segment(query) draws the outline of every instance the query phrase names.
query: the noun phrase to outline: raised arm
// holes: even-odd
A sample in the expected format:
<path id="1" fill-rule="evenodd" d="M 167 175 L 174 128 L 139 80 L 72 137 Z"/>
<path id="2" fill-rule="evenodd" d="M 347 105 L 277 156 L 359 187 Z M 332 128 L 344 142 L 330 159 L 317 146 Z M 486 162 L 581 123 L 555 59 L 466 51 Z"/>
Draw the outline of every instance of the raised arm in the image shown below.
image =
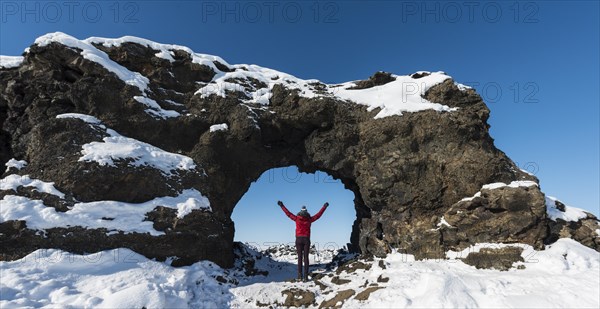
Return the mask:
<path id="1" fill-rule="evenodd" d="M 329 205 L 328 203 L 325 203 L 322 207 L 318 213 L 311 217 L 311 222 L 313 222 L 317 220 L 321 217 L 325 210 Z"/>
<path id="2" fill-rule="evenodd" d="M 296 221 L 297 217 L 297 216 L 291 213 L 284 205 L 281 201 L 278 201 L 278 204 L 284 212 L 291 220 Z"/>

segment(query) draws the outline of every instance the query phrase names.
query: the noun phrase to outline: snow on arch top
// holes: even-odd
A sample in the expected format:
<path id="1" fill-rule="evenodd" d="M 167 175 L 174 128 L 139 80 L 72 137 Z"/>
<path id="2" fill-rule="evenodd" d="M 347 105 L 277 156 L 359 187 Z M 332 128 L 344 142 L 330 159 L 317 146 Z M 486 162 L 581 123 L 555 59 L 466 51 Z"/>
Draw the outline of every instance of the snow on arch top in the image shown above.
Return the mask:
<path id="1" fill-rule="evenodd" d="M 252 64 L 239 64 L 231 65 L 220 57 L 212 55 L 197 53 L 185 46 L 159 43 L 149 40 L 132 36 L 126 36 L 119 38 L 112 38 L 91 37 L 82 41 L 61 32 L 47 34 L 36 39 L 35 44 L 42 46 L 55 42 L 74 48 L 82 49 L 81 54 L 84 58 L 98 63 L 117 75 L 128 84 L 136 86 L 144 93 L 148 89 L 149 79 L 138 72 L 133 72 L 110 59 L 107 54 L 96 48 L 94 44 L 109 47 L 118 47 L 125 43 L 136 43 L 150 48 L 156 51 L 155 56 L 173 62 L 174 50 L 183 50 L 190 55 L 192 62 L 210 67 L 216 74 L 209 83 L 200 83 L 195 95 L 206 97 L 213 95 L 224 97 L 228 91 L 242 92 L 247 97 L 241 101 L 245 103 L 268 105 L 274 85 L 282 85 L 289 89 L 297 89 L 300 96 L 309 98 L 330 97 L 366 106 L 369 111 L 381 108 L 374 118 L 379 118 L 411 112 L 430 110 L 441 112 L 452 112 L 458 109 L 438 103 L 428 101 L 423 96 L 428 89 L 451 78 L 443 72 L 434 72 L 420 71 L 418 79 L 410 75 L 391 75 L 394 80 L 384 84 L 367 88 L 357 89 L 355 80 L 339 84 L 326 84 L 314 79 L 302 79 L 286 73 Z M 466 86 L 458 84 L 460 90 L 467 90 Z"/>

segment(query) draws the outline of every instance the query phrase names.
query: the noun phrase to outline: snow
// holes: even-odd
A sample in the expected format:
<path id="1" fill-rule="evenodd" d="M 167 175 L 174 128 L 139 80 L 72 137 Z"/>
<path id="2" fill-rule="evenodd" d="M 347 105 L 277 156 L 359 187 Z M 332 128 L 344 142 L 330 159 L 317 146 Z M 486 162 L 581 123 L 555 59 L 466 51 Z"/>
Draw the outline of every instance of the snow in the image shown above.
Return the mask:
<path id="1" fill-rule="evenodd" d="M 561 239 L 544 251 L 536 251 L 528 245 L 516 245 L 524 248 L 524 269 L 512 269 L 508 271 L 488 270 L 479 270 L 456 259 L 415 261 L 414 256 L 395 252 L 388 255 L 385 259 L 375 259 L 370 270 L 357 270 L 354 274 L 341 273 L 340 278 L 351 280 L 350 283 L 339 285 L 333 284 L 330 277 L 324 277 L 320 281 L 328 287 L 323 292 L 312 283 L 270 282 L 268 278 L 253 284 L 246 284 L 230 289 L 234 296 L 230 307 L 237 308 L 256 307 L 257 300 L 263 303 L 282 302 L 281 290 L 289 288 L 300 288 L 315 292 L 317 305 L 324 300 L 332 298 L 338 291 L 352 289 L 358 293 L 366 288 L 361 286 L 366 282 L 375 282 L 380 275 L 389 278 L 389 283 L 378 283 L 386 288 L 374 291 L 367 301 L 358 301 L 352 297 L 342 304 L 342 308 L 401 308 L 484 307 L 542 308 L 549 307 L 584 307 L 597 308 L 599 303 L 600 254 L 570 239 Z M 295 273 L 294 265 L 290 264 L 286 270 L 291 276 Z M 377 267 L 379 260 L 386 264 L 386 269 Z"/>
<path id="2" fill-rule="evenodd" d="M 284 85 L 287 89 L 297 89 L 300 96 L 309 98 L 320 97 L 335 97 L 341 100 L 346 100 L 362 105 L 366 105 L 369 111 L 378 108 L 382 109 L 374 118 L 381 118 L 394 115 L 401 115 L 405 112 L 416 112 L 431 109 L 441 112 L 449 112 L 458 110 L 441 104 L 430 102 L 422 97 L 427 90 L 451 77 L 441 72 L 424 72 L 430 74 L 419 79 L 414 79 L 410 76 L 392 75 L 396 80 L 383 85 L 365 89 L 350 89 L 356 86 L 355 82 L 349 82 L 335 85 L 323 84 L 315 79 L 303 80 L 285 73 L 255 65 L 243 65 L 233 65 L 237 70 L 233 72 L 218 73 L 211 82 L 199 89 L 195 94 L 204 98 L 214 95 L 225 97 L 228 91 L 243 93 L 247 98 L 241 102 L 264 105 L 268 105 L 273 87 L 278 84 Z M 252 80 L 258 81 L 267 87 L 256 87 Z M 322 84 L 323 90 L 317 91 L 314 84 Z"/>
<path id="3" fill-rule="evenodd" d="M 67 113 L 65 114 L 61 114 L 56 116 L 57 119 L 79 119 L 89 124 L 101 124 L 101 121 L 95 117 L 89 115 L 74 113 Z"/>
<path id="4" fill-rule="evenodd" d="M 210 67 L 216 74 L 209 83 L 200 83 L 200 88 L 194 93 L 204 98 L 214 95 L 225 97 L 229 91 L 240 92 L 245 96 L 241 101 L 246 104 L 268 105 L 274 85 L 282 85 L 289 89 L 298 90 L 298 95 L 308 98 L 323 98 L 328 97 L 363 105 L 370 111 L 380 109 L 374 118 L 381 118 L 411 112 L 417 112 L 425 110 L 434 110 L 440 112 L 452 112 L 458 109 L 437 103 L 428 101 L 422 97 L 427 90 L 451 77 L 442 72 L 430 72 L 422 71 L 423 77 L 415 79 L 408 75 L 393 75 L 395 80 L 386 84 L 364 89 L 351 89 L 357 85 L 354 81 L 340 84 L 326 84 L 314 79 L 301 79 L 286 73 L 252 64 L 241 64 L 231 65 L 218 56 L 196 53 L 186 46 L 163 44 L 132 36 L 126 36 L 116 39 L 92 37 L 82 41 L 61 32 L 47 34 L 38 38 L 35 43 L 42 46 L 55 42 L 79 49 L 85 58 L 98 63 L 118 76 L 128 84 L 137 86 L 143 94 L 134 98 L 150 108 L 146 111 L 155 117 L 164 119 L 179 116 L 178 112 L 161 108 L 156 102 L 145 95 L 150 80 L 137 72 L 133 72 L 111 60 L 108 55 L 94 46 L 100 44 L 106 47 L 119 46 L 127 42 L 135 43 L 150 47 L 157 52 L 154 56 L 173 62 L 174 50 L 183 50 L 191 56 L 192 62 Z M 216 67 L 215 61 L 228 67 L 233 72 L 223 72 Z M 456 83 L 457 87 L 463 92 L 471 87 Z"/>
<path id="5" fill-rule="evenodd" d="M 172 110 L 166 110 L 161 107 L 156 101 L 146 97 L 142 96 L 134 96 L 134 99 L 150 108 L 145 111 L 155 117 L 164 119 L 176 117 L 180 116 L 179 112 Z"/>
<path id="6" fill-rule="evenodd" d="M 20 66 L 24 59 L 24 57 L 20 56 L 8 56 L 0 55 L 0 68 L 14 68 Z"/>
<path id="7" fill-rule="evenodd" d="M 228 130 L 228 125 L 225 123 L 221 123 L 223 124 L 217 124 L 210 126 L 210 127 L 209 131 L 212 132 L 220 131 L 224 131 Z"/>
<path id="8" fill-rule="evenodd" d="M 227 91 L 235 91 L 242 92 L 248 99 L 241 100 L 244 103 L 251 103 L 264 105 L 268 106 L 272 88 L 278 84 L 283 84 L 289 89 L 296 89 L 300 91 L 300 95 L 306 97 L 312 97 L 317 96 L 308 83 L 319 82 L 318 80 L 303 80 L 282 72 L 254 65 L 239 64 L 231 66 L 237 70 L 233 72 L 220 72 L 214 76 L 210 83 L 200 88 L 195 94 L 205 98 L 214 95 L 225 97 Z M 265 87 L 245 86 L 237 82 L 231 82 L 232 79 L 240 80 L 247 83 L 251 83 L 250 79 L 253 79 L 267 86 Z"/>
<path id="9" fill-rule="evenodd" d="M 441 226 L 454 227 L 452 226 L 445 220 L 444 216 L 442 216 L 439 223 L 437 225 L 438 229 L 439 228 L 443 227 Z"/>
<path id="10" fill-rule="evenodd" d="M 504 187 L 510 187 L 512 188 L 523 187 L 538 186 L 537 182 L 525 180 L 527 181 L 513 181 L 509 184 L 502 183 L 502 182 L 487 184 L 483 186 L 482 185 L 482 189 L 492 190 Z"/>
<path id="11" fill-rule="evenodd" d="M 72 48 L 81 49 L 80 53 L 84 58 L 99 64 L 109 71 L 114 73 L 127 84 L 137 87 L 143 94 L 148 88 L 149 79 L 137 72 L 133 72 L 120 65 L 109 58 L 107 54 L 93 46 L 90 42 L 79 40 L 71 36 L 61 32 L 56 32 L 54 33 L 49 33 L 40 37 L 35 40 L 35 44 L 42 47 L 54 43 L 58 43 Z"/>
<path id="12" fill-rule="evenodd" d="M 105 137 L 102 142 L 94 142 L 83 145 L 82 156 L 78 161 L 96 162 L 102 166 L 116 166 L 113 160 L 123 160 L 130 159 L 134 161 L 128 163 L 129 165 L 138 167 L 143 166 L 149 166 L 162 171 L 166 175 L 171 175 L 173 170 L 194 170 L 196 166 L 191 158 L 181 155 L 168 152 L 146 143 L 134 139 L 121 136 L 113 136 L 109 137 Z"/>
<path id="13" fill-rule="evenodd" d="M 0 308 L 15 307 L 117 308 L 185 308 L 192 304 L 197 308 L 222 307 L 217 299 L 205 299 L 218 288 L 218 283 L 212 276 L 219 272 L 219 268 L 209 262 L 200 262 L 190 267 L 174 268 L 163 263 L 152 261 L 127 249 L 116 249 L 85 255 L 76 255 L 57 250 L 38 250 L 19 261 L 11 262 L 0 262 L 2 273 Z M 196 288 L 194 279 L 203 280 L 203 286 Z"/>
<path id="14" fill-rule="evenodd" d="M 205 54 L 196 53 L 188 47 L 184 46 L 169 44 L 162 44 L 145 39 L 133 36 L 124 36 L 116 39 L 96 37 L 91 37 L 83 41 L 89 43 L 100 44 L 106 47 L 118 47 L 127 42 L 135 43 L 146 46 L 158 51 L 154 56 L 173 62 L 174 60 L 173 56 L 174 56 L 173 50 L 182 50 L 190 54 L 193 63 L 209 66 L 216 72 L 221 72 L 216 67 L 213 62 L 216 61 L 228 66 L 230 65 L 221 58 L 217 56 Z"/>
<path id="15" fill-rule="evenodd" d="M 465 91 L 470 89 L 474 89 L 472 87 L 459 83 L 455 82 L 454 84 L 460 89 L 458 90 Z"/>
<path id="16" fill-rule="evenodd" d="M 10 169 L 13 168 L 20 170 L 26 166 L 27 164 L 27 162 L 23 160 L 17 160 L 13 158 L 11 158 L 8 162 L 4 163 L 7 168 L 5 172 L 9 172 Z"/>
<path id="17" fill-rule="evenodd" d="M 405 112 L 416 112 L 431 109 L 440 112 L 445 112 L 456 111 L 458 108 L 453 108 L 437 103 L 430 102 L 422 97 L 431 87 L 441 83 L 451 77 L 441 72 L 433 72 L 428 75 L 418 79 L 414 79 L 410 76 L 391 75 L 397 80 L 382 85 L 364 89 L 350 89 L 356 85 L 352 82 L 344 83 L 342 87 L 338 89 L 334 96 L 368 106 L 369 111 L 379 108 L 382 109 L 374 118 L 381 118 L 396 115 L 401 115 Z"/>
<path id="18" fill-rule="evenodd" d="M 525 245 L 517 245 L 524 248 L 524 262 L 516 263 L 526 268 L 506 271 L 476 269 L 457 259 L 415 261 L 413 256 L 395 252 L 382 259 L 376 257 L 369 270 L 360 269 L 353 273 L 341 272 L 339 276 L 352 282 L 340 285 L 333 284 L 327 275 L 320 280 L 327 288 L 323 291 L 313 283 L 294 283 L 286 280 L 295 276 L 295 264 L 285 261 L 279 261 L 266 257 L 257 260 L 256 268 L 270 270 L 267 276 L 246 276 L 235 270 L 225 270 L 205 260 L 186 267 L 174 268 L 165 263 L 150 260 L 127 249 L 114 249 L 86 255 L 76 255 L 57 250 L 37 250 L 20 260 L 0 263 L 2 275 L 0 307 L 81 307 L 124 308 L 247 308 L 258 307 L 257 301 L 269 304 L 282 303 L 285 298 L 280 292 L 286 289 L 297 288 L 314 292 L 316 296 L 316 307 L 342 290 L 353 289 L 358 293 L 365 289 L 364 282 L 376 282 L 379 275 L 390 279 L 387 283 L 377 283 L 383 288 L 372 293 L 366 301 L 350 298 L 341 304 L 343 308 L 440 308 L 444 307 L 495 308 L 546 308 L 551 307 L 598 308 L 600 304 L 600 254 L 570 239 L 561 239 L 540 252 Z M 214 279 L 218 276 L 237 279 L 239 284 L 220 284 Z M 335 269 L 328 271 L 321 265 L 313 265 L 314 271 L 335 274 Z M 479 248 L 498 244 L 478 244 Z M 387 268 L 378 267 L 380 260 Z"/>
<path id="19" fill-rule="evenodd" d="M 191 197 L 182 202 L 176 204 L 177 208 L 177 217 L 181 219 L 193 211 L 191 210 L 204 209 L 210 209 L 210 204 L 207 198 L 203 196 L 199 198 L 195 198 Z"/>
<path id="20" fill-rule="evenodd" d="M 514 244 L 494 243 L 477 243 L 466 248 L 460 251 L 455 251 L 451 250 L 446 252 L 446 257 L 449 259 L 460 259 L 465 258 L 471 253 L 476 253 L 482 251 L 480 250 L 486 248 L 491 249 L 498 249 L 510 247 L 517 247 L 523 249 L 521 256 L 526 262 L 536 254 L 536 252 L 532 246 L 524 244 L 512 243 Z"/>
<path id="21" fill-rule="evenodd" d="M 538 186 L 537 182 L 531 181 L 513 181 L 509 184 L 508 184 L 501 182 L 494 183 L 488 184 L 482 186 L 482 189 L 491 190 L 497 189 L 505 187 L 517 188 L 518 187 L 523 187 Z M 466 197 L 461 200 L 461 202 L 464 201 L 470 201 L 474 199 L 476 197 L 480 197 L 481 195 L 481 191 L 479 191 L 471 197 Z"/>
<path id="22" fill-rule="evenodd" d="M 550 219 L 554 221 L 561 219 L 565 221 L 577 221 L 587 217 L 587 213 L 582 209 L 566 205 L 565 206 L 565 210 L 564 212 L 556 208 L 555 202 L 558 201 L 555 197 L 550 196 L 546 196 L 546 204 L 547 214 Z M 600 235 L 600 233 L 597 234 Z"/>
<path id="23" fill-rule="evenodd" d="M 521 169 L 519 170 L 531 176 L 535 176 L 536 175 L 531 172 L 525 169 Z"/>
<path id="24" fill-rule="evenodd" d="M 46 182 L 36 179 L 32 179 L 27 175 L 22 176 L 14 174 L 6 177 L 0 180 L 0 190 L 12 190 L 16 192 L 17 188 L 22 186 L 25 187 L 32 187 L 39 192 L 46 193 L 57 196 L 64 199 L 65 194 L 61 192 L 54 187 L 54 183 L 50 182 Z"/>
<path id="25" fill-rule="evenodd" d="M 65 212 L 58 212 L 52 207 L 48 207 L 39 200 L 33 200 L 25 197 L 10 195 L 5 196 L 0 202 L 0 223 L 12 220 L 25 220 L 29 229 L 43 230 L 57 227 L 78 226 L 86 228 L 106 228 L 108 232 L 113 231 L 122 231 L 126 233 L 148 233 L 152 235 L 163 235 L 164 232 L 155 230 L 151 221 L 146 221 L 146 214 L 158 206 L 177 209 L 177 217 L 182 218 L 194 210 L 202 210 L 211 211 L 209 200 L 198 191 L 194 189 L 183 190 L 180 195 L 173 197 L 159 197 L 147 202 L 138 204 L 112 201 L 100 201 L 75 204 L 72 208 Z M 53 187 L 42 186 L 43 192 L 53 192 Z M 5 190 L 3 182 L 1 190 Z"/>
<path id="26" fill-rule="evenodd" d="M 107 128 L 96 118 L 92 116 L 80 114 L 62 114 L 55 117 L 59 119 L 73 118 L 82 120 L 88 124 L 95 125 L 105 130 L 109 136 L 103 138 L 103 142 L 92 142 L 82 146 L 82 156 L 78 161 L 95 162 L 102 166 L 115 166 L 115 160 L 129 160 L 128 165 L 137 167 L 148 166 L 159 170 L 165 175 L 172 175 L 172 171 L 177 170 L 192 170 L 197 167 L 192 158 L 182 155 L 168 152 L 149 144 L 139 141 L 135 139 L 122 136 L 113 130 Z"/>

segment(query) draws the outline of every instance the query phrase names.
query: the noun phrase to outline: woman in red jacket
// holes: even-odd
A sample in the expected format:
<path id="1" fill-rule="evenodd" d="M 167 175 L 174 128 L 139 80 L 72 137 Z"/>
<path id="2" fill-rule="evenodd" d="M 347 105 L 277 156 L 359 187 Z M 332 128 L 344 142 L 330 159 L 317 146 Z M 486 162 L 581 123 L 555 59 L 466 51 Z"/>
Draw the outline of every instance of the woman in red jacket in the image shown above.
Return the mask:
<path id="1" fill-rule="evenodd" d="M 304 205 L 297 215 L 292 214 L 284 205 L 281 201 L 277 201 L 278 204 L 288 217 L 296 223 L 296 246 L 298 257 L 298 279 L 301 280 L 307 281 L 308 277 L 309 263 L 310 233 L 311 223 L 319 219 L 329 205 L 329 203 L 325 203 L 318 213 L 311 217 Z M 304 274 L 302 271 L 303 265 L 304 267 Z M 304 266 L 303 264 L 304 259 Z"/>

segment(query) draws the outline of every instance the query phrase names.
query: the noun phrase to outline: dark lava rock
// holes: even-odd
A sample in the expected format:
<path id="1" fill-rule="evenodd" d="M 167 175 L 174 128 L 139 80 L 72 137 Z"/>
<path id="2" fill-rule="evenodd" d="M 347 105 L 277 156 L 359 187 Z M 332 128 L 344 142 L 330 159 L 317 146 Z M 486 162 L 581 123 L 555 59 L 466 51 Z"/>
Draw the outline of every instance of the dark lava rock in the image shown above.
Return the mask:
<path id="1" fill-rule="evenodd" d="M 296 288 L 291 288 L 281 292 L 286 298 L 282 306 L 291 307 L 305 307 L 313 305 L 316 305 L 315 300 L 315 295 L 313 292 Z"/>
<path id="2" fill-rule="evenodd" d="M 483 248 L 478 252 L 470 252 L 465 259 L 461 259 L 467 264 L 474 266 L 479 269 L 491 269 L 491 268 L 505 271 L 511 268 L 515 262 L 523 262 L 524 260 L 521 255 L 523 249 L 518 247 L 505 247 L 501 248 Z"/>
<path id="3" fill-rule="evenodd" d="M 373 287 L 369 287 L 362 291 L 357 294 L 354 298 L 360 301 L 363 301 L 368 299 L 371 293 L 383 288 L 384 287 L 374 286 Z"/>
<path id="4" fill-rule="evenodd" d="M 395 80 L 397 79 L 391 75 L 393 74 L 387 72 L 383 72 L 379 71 L 381 72 L 377 72 L 367 80 L 363 80 L 355 82 L 355 86 L 354 86 L 348 89 L 365 89 L 386 84 Z"/>
<path id="5" fill-rule="evenodd" d="M 600 238 L 596 231 L 600 229 L 600 225 L 598 220 L 594 215 L 587 213 L 587 217 L 581 219 L 577 221 L 566 221 L 559 218 L 556 221 L 548 220 L 549 229 L 549 233 L 548 237 L 545 241 L 546 244 L 550 244 L 561 238 L 571 238 L 585 245 L 598 251 L 600 251 Z"/>
<path id="6" fill-rule="evenodd" d="M 340 275 L 343 271 L 349 274 L 354 272 L 359 269 L 367 270 L 371 269 L 372 265 L 368 263 L 366 263 L 359 261 L 350 261 L 346 263 L 345 263 L 337 268 L 336 270 L 336 274 Z"/>
<path id="7" fill-rule="evenodd" d="M 342 279 L 338 276 L 336 276 L 331 279 L 331 283 L 338 285 L 341 285 L 346 284 L 351 282 L 351 280 L 346 279 Z"/>
<path id="8" fill-rule="evenodd" d="M 383 275 L 380 275 L 379 277 L 378 275 L 377 282 L 382 283 L 387 283 L 389 281 L 389 277 L 383 277 Z"/>
<path id="9" fill-rule="evenodd" d="M 197 261 L 199 256 L 203 256 L 212 261 L 223 261 L 223 255 L 232 251 L 231 245 L 233 241 L 232 224 L 228 225 L 221 223 L 207 212 L 192 212 L 181 220 L 177 230 L 166 231 L 165 235 L 155 236 L 139 233 L 121 233 L 109 234 L 106 229 L 88 229 L 77 227 L 51 228 L 40 233 L 34 230 L 28 229 L 25 221 L 8 221 L 0 223 L 0 245 L 2 249 L 0 253 L 0 260 L 13 260 L 18 259 L 40 248 L 60 248 L 69 252 L 83 254 L 124 247 L 124 243 L 129 248 L 147 257 L 163 261 L 170 257 L 177 257 L 172 263 L 173 266 L 180 266 L 189 265 Z M 224 242 L 216 238 L 206 238 L 207 234 L 212 232 L 229 233 L 231 242 Z"/>
<path id="10" fill-rule="evenodd" d="M 323 171 L 342 182 L 355 196 L 354 205 L 356 220 L 353 225 L 349 248 L 364 255 L 384 256 L 393 249 L 423 258 L 440 258 L 447 249 L 461 249 L 478 242 L 521 242 L 540 248 L 559 237 L 571 237 L 600 251 L 595 231 L 597 219 L 591 217 L 572 223 L 549 220 L 544 210 L 543 195 L 537 187 L 492 190 L 469 202 L 459 202 L 465 197 L 472 196 L 488 183 L 538 179 L 521 171 L 503 152 L 496 148 L 488 130 L 489 109 L 473 89 L 459 89 L 451 79 L 432 87 L 423 96 L 428 100 L 459 109 L 453 112 L 424 111 L 374 119 L 375 111 L 331 97 L 300 97 L 299 90 L 286 88 L 280 77 L 272 90 L 268 108 L 257 104 L 241 104 L 245 96 L 242 91 L 228 91 L 225 97 L 194 95 L 199 88 L 210 83 L 216 74 L 243 69 L 216 62 L 211 66 L 194 63 L 190 54 L 182 50 L 173 50 L 173 62 L 156 57 L 156 50 L 132 42 L 110 47 L 97 45 L 115 62 L 149 78 L 149 88 L 145 94 L 163 108 L 177 110 L 182 117 L 158 119 L 146 112 L 146 107 L 132 98 L 142 94 L 139 88 L 126 83 L 102 66 L 82 57 L 79 50 L 53 43 L 46 46 L 32 45 L 19 68 L 0 69 L 0 165 L 12 158 L 29 162 L 24 170 L 11 169 L 8 173 L 18 173 L 55 184 L 68 197 L 61 201 L 22 189 L 1 194 L 15 194 L 43 200 L 46 206 L 65 212 L 74 202 L 113 200 L 136 203 L 164 196 L 174 196 L 187 189 L 196 189 L 210 199 L 212 212 L 195 211 L 179 221 L 171 210 L 158 207 L 145 215 L 163 235 L 108 233 L 102 229 L 62 227 L 40 231 L 28 229 L 26 222 L 11 221 L 0 223 L 0 256 L 4 261 L 19 258 L 39 248 L 57 248 L 78 253 L 89 253 L 112 248 L 127 247 L 151 258 L 177 257 L 176 266 L 207 259 L 225 267 L 233 266 L 233 223 L 230 218 L 233 209 L 253 181 L 268 169 L 295 165 L 303 172 Z M 198 166 L 195 170 L 165 174 L 149 166 L 134 166 L 126 160 L 117 161 L 114 166 L 101 166 L 92 162 L 80 162 L 82 144 L 102 141 L 107 135 L 106 126 L 123 135 L 171 152 L 191 157 Z M 395 80 L 390 73 L 378 72 L 367 80 L 356 83 L 358 89 L 382 85 Z M 80 113 L 97 117 L 106 127 L 91 125 L 77 119 L 55 119 L 62 113 Z M 250 79 L 236 80 L 244 90 L 266 86 L 261 81 Z M 214 134 L 209 131 L 210 125 L 226 123 L 230 129 Z M 435 228 L 443 215 L 452 227 Z M 311 83 L 314 93 L 324 92 L 324 84 Z"/>
<path id="11" fill-rule="evenodd" d="M 343 302 L 348 299 L 356 293 L 354 290 L 350 289 L 347 290 L 344 290 L 340 291 L 332 298 L 322 302 L 319 306 L 319 308 L 340 308 L 341 306 L 342 305 L 337 305 L 339 301 L 343 306 Z"/>
<path id="12" fill-rule="evenodd" d="M 547 235 L 545 198 L 537 186 L 514 188 L 508 186 L 491 190 L 483 189 L 480 196 L 468 201 L 461 201 L 452 206 L 444 215 L 445 220 L 452 226 L 457 228 L 441 228 L 442 237 L 449 248 L 456 249 L 462 248 L 469 242 L 481 243 L 498 242 L 513 243 L 517 242 L 530 244 L 537 249 L 543 249 L 544 240 Z"/>

